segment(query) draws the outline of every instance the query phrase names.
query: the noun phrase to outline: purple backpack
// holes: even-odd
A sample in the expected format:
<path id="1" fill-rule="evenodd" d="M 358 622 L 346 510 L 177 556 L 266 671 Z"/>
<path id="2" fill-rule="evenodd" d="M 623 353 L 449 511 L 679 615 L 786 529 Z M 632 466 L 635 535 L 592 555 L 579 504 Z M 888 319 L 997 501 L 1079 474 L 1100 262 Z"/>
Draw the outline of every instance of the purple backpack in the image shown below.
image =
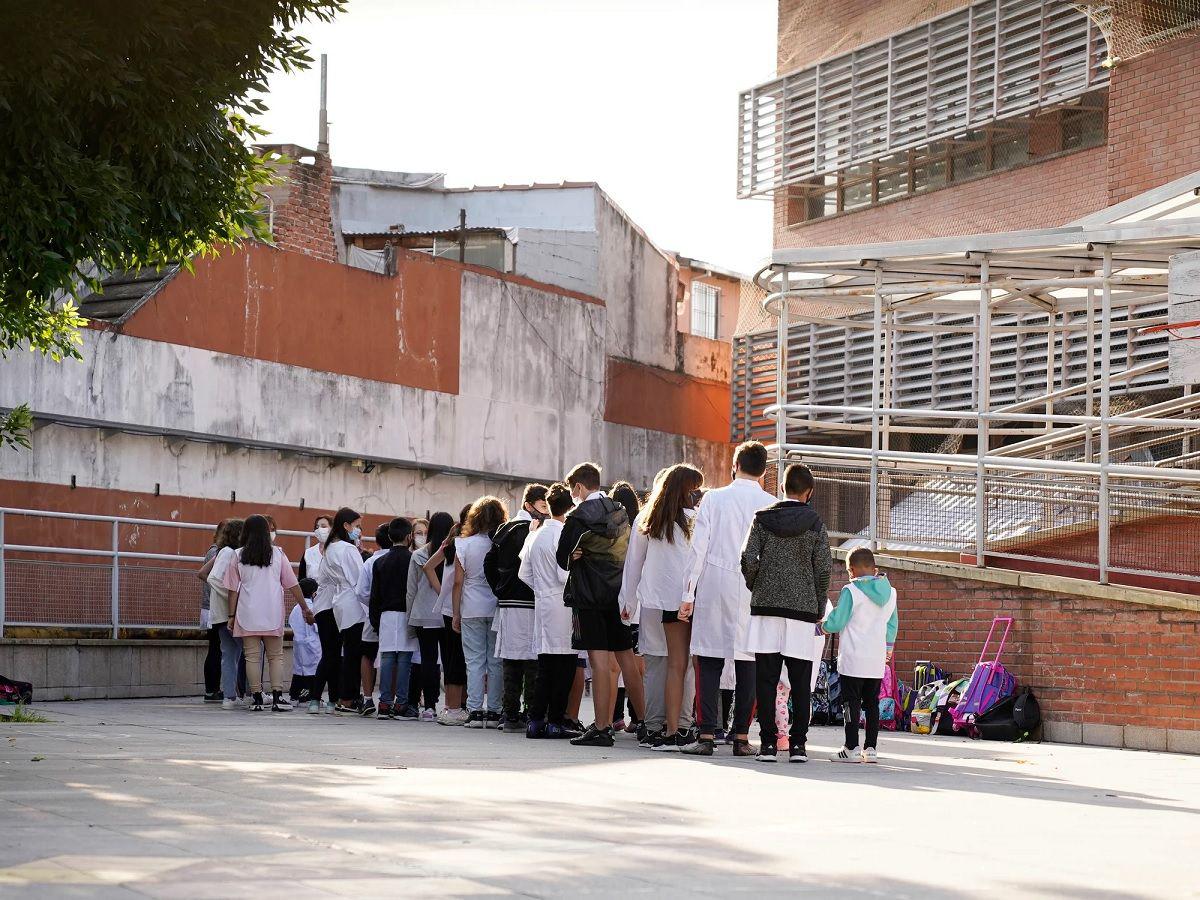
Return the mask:
<path id="1" fill-rule="evenodd" d="M 1015 679 L 999 661 L 1013 622 L 1012 617 L 995 617 L 976 666 L 959 702 L 950 710 L 955 731 L 972 731 L 977 716 L 989 709 L 999 701 L 1013 694 L 1016 684 Z M 993 660 L 985 662 L 994 633 L 1001 622 L 1004 626 Z"/>

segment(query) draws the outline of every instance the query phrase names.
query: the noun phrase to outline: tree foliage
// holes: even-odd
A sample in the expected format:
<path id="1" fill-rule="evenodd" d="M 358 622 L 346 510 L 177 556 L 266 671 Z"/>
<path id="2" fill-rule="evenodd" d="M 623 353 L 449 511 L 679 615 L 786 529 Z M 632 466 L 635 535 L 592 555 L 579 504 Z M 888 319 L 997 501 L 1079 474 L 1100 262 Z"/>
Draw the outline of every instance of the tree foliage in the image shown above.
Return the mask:
<path id="1" fill-rule="evenodd" d="M 307 20 L 328 21 L 344 7 L 345 0 L 45 0 L 37 3 L 0 3 L 0 358 L 21 345 L 58 359 L 78 355 L 80 320 L 73 301 L 99 288 L 98 275 L 104 271 L 184 261 L 250 237 L 265 237 L 259 192 L 272 179 L 271 163 L 250 146 L 261 133 L 249 120 L 262 110 L 267 76 L 277 68 L 290 72 L 311 65 L 307 42 L 296 30 Z M 6 444 L 3 429 L 12 417 L 0 418 L 0 448 Z"/>

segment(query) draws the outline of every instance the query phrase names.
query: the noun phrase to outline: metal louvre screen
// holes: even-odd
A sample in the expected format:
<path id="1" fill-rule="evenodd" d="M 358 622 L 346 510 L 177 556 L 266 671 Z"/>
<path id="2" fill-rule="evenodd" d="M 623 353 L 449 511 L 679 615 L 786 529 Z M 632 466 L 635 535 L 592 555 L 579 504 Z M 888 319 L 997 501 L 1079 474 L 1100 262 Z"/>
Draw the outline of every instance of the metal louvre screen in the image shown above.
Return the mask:
<path id="1" fill-rule="evenodd" d="M 746 198 L 944 139 L 994 121 L 1076 98 L 1108 84 L 1107 47 L 1102 32 L 1079 8 L 1054 0 L 987 0 L 818 65 L 754 87 L 739 96 L 738 195 Z"/>

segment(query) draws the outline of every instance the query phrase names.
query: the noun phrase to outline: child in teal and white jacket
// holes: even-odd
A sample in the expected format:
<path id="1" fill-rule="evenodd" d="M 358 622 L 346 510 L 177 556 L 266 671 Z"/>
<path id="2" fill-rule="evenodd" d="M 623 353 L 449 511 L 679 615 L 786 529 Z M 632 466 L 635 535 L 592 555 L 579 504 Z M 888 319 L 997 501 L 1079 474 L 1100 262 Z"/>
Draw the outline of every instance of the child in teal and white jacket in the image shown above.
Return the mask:
<path id="1" fill-rule="evenodd" d="M 827 633 L 839 633 L 838 671 L 845 722 L 845 746 L 832 757 L 833 761 L 853 763 L 876 763 L 879 722 L 879 690 L 886 666 L 890 661 L 898 629 L 897 594 L 886 577 L 878 574 L 873 553 L 868 548 L 858 548 L 850 553 L 846 563 L 851 580 L 842 590 L 836 606 L 827 613 L 821 628 Z M 865 707 L 866 731 L 863 750 L 858 749 L 858 727 L 860 710 Z"/>

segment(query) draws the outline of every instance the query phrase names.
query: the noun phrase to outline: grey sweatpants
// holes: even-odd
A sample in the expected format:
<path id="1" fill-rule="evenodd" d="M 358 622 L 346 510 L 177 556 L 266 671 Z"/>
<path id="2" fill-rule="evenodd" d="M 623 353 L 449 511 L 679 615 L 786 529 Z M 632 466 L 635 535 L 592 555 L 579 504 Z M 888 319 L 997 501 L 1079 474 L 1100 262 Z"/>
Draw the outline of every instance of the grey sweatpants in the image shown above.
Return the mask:
<path id="1" fill-rule="evenodd" d="M 643 655 L 645 666 L 646 726 L 648 731 L 663 731 L 665 724 L 665 708 L 664 695 L 667 670 L 667 656 L 655 656 L 647 653 Z M 694 666 L 688 664 L 678 727 L 680 731 L 690 729 L 694 723 L 695 679 Z"/>

